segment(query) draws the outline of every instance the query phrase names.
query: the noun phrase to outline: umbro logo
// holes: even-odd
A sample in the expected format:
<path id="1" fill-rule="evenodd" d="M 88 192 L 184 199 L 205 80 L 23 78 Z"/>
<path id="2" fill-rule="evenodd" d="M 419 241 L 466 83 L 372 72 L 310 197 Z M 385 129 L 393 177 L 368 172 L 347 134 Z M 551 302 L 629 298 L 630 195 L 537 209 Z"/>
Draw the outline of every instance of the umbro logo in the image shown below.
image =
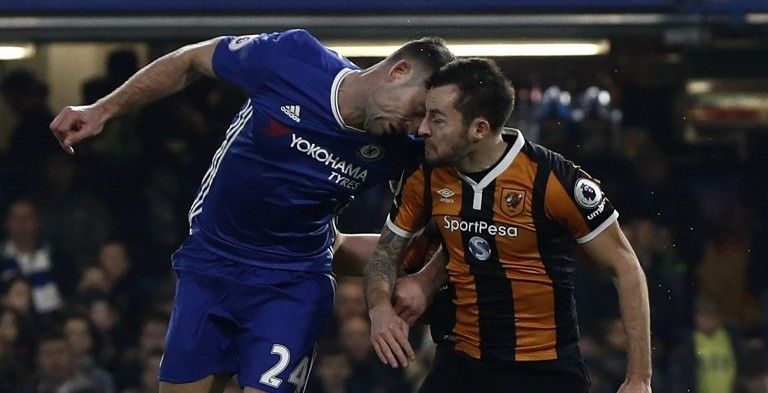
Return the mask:
<path id="1" fill-rule="evenodd" d="M 298 105 L 287 105 L 281 107 L 282 112 L 283 112 L 296 122 L 300 122 L 300 115 L 301 107 Z"/>
<path id="2" fill-rule="evenodd" d="M 452 198 L 455 194 L 453 191 L 447 188 L 443 188 L 443 189 L 437 191 L 437 193 L 441 196 L 440 200 L 444 202 L 451 203 L 455 202 Z"/>

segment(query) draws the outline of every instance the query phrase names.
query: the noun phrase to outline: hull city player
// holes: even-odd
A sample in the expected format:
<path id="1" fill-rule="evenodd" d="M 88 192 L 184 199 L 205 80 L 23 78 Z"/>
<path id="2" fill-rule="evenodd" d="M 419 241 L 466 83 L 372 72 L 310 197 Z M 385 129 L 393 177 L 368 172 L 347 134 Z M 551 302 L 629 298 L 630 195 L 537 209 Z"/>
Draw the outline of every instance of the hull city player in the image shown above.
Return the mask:
<path id="1" fill-rule="evenodd" d="M 649 393 L 651 373 L 648 295 L 645 278 L 634 253 L 618 226 L 618 214 L 600 189 L 599 183 L 571 162 L 544 147 L 525 141 L 521 132 L 502 134 L 502 126 L 511 112 L 514 94 L 511 85 L 491 61 L 479 59 L 453 61 L 428 79 L 427 114 L 418 131 L 426 137 L 425 164 L 407 178 L 396 200 L 373 257 L 366 267 L 366 291 L 372 323 L 371 340 L 381 360 L 392 366 L 407 364 L 408 342 L 402 338 L 403 326 L 414 318 L 402 304 L 396 311 L 391 304 L 395 267 L 405 252 L 408 241 L 433 219 L 449 259 L 436 258 L 411 278 L 412 285 L 431 293 L 448 280 L 444 297 L 438 297 L 430 320 L 438 346 L 435 362 L 420 391 L 424 393 L 479 392 L 550 393 L 587 393 L 588 380 L 578 346 L 578 330 L 573 292 L 576 244 L 595 261 L 611 269 L 617 282 L 622 318 L 628 341 L 628 364 L 626 380 L 618 391 L 622 393 Z M 402 280 L 396 289 L 401 293 L 413 293 Z"/>

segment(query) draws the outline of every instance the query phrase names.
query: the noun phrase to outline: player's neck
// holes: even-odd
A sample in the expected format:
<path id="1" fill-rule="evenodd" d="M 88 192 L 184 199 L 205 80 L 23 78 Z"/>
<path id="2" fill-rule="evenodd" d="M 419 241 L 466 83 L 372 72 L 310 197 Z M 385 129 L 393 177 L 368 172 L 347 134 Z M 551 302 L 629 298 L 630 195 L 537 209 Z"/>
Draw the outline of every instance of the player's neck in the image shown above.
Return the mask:
<path id="1" fill-rule="evenodd" d="M 377 75 L 380 70 L 377 64 L 360 72 L 349 73 L 345 75 L 340 84 L 337 98 L 339 111 L 342 119 L 347 126 L 364 130 L 365 120 L 365 108 L 369 98 L 372 93 L 377 87 Z"/>
<path id="2" fill-rule="evenodd" d="M 502 138 L 499 133 L 489 138 L 486 138 L 477 143 L 474 149 L 455 165 L 456 169 L 464 173 L 475 173 L 483 171 L 489 168 L 501 160 L 500 159 L 505 152 L 508 145 Z"/>

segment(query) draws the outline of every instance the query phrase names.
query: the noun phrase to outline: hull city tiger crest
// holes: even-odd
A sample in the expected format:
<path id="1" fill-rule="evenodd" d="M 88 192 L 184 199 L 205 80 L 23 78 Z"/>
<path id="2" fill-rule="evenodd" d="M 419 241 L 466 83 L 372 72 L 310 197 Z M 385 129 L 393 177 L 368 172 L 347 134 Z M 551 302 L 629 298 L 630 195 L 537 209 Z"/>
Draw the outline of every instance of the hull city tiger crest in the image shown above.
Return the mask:
<path id="1" fill-rule="evenodd" d="M 524 190 L 520 190 L 504 188 L 502 191 L 502 196 L 500 202 L 501 211 L 509 217 L 513 217 L 519 215 L 524 210 L 526 193 Z"/>

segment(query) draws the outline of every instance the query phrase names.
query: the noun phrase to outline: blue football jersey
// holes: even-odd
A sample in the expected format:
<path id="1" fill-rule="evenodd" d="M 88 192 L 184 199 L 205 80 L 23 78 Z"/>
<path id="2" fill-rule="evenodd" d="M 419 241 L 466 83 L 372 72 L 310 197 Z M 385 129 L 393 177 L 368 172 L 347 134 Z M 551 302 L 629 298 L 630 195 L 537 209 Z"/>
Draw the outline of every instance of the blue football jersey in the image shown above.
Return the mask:
<path id="1" fill-rule="evenodd" d="M 219 42 L 213 57 L 213 68 L 218 77 L 231 81 L 247 91 L 250 98 L 235 117 L 225 136 L 225 140 L 215 155 L 190 210 L 190 236 L 178 252 L 196 253 L 204 250 L 234 261 L 265 267 L 293 270 L 328 271 L 331 265 L 333 236 L 332 221 L 336 213 L 356 195 L 383 181 L 399 178 L 403 171 L 415 167 L 423 156 L 423 141 L 411 136 L 394 136 L 376 137 L 345 125 L 339 113 L 337 97 L 340 83 L 344 76 L 359 71 L 359 67 L 322 45 L 305 30 L 291 30 L 286 32 L 238 37 L 226 37 Z"/>

